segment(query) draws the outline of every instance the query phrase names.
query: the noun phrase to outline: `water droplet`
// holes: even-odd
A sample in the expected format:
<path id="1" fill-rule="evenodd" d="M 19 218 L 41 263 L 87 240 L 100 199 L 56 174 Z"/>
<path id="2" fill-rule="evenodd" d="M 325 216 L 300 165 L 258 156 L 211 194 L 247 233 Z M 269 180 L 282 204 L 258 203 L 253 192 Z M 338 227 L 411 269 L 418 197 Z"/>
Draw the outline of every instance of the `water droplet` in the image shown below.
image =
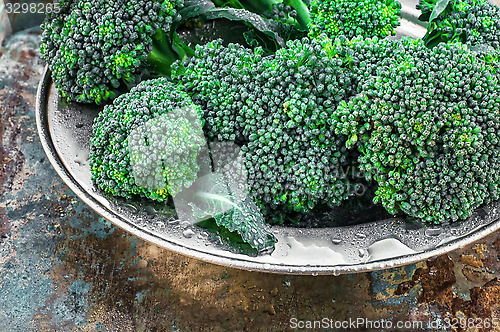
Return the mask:
<path id="1" fill-rule="evenodd" d="M 185 229 L 183 232 L 183 236 L 187 238 L 191 238 L 195 233 L 192 229 L 188 228 L 189 229 Z"/>
<path id="2" fill-rule="evenodd" d="M 443 232 L 442 228 L 429 228 L 424 231 L 425 235 L 429 237 L 439 236 Z"/>
<path id="3" fill-rule="evenodd" d="M 138 208 L 135 206 L 131 204 L 125 203 L 124 205 L 128 208 L 132 210 L 133 213 L 137 213 L 138 212 Z"/>
<path id="4" fill-rule="evenodd" d="M 358 253 L 359 257 L 364 257 L 366 255 L 366 251 L 363 249 L 358 249 Z"/>
<path id="5" fill-rule="evenodd" d="M 78 128 L 78 129 L 83 127 L 85 125 L 81 123 L 78 123 L 74 126 L 77 128 Z"/>
<path id="6" fill-rule="evenodd" d="M 366 237 L 366 235 L 362 233 L 357 233 L 356 236 L 361 239 L 365 239 Z"/>
<path id="7" fill-rule="evenodd" d="M 269 270 L 271 267 L 272 266 L 268 263 L 267 263 L 263 265 L 263 268 L 267 270 Z"/>
<path id="8" fill-rule="evenodd" d="M 340 239 L 333 239 L 331 240 L 333 244 L 337 245 L 341 243 L 343 241 Z"/>
<path id="9" fill-rule="evenodd" d="M 192 224 L 188 221 L 181 221 L 179 225 L 183 228 L 186 228 Z"/>

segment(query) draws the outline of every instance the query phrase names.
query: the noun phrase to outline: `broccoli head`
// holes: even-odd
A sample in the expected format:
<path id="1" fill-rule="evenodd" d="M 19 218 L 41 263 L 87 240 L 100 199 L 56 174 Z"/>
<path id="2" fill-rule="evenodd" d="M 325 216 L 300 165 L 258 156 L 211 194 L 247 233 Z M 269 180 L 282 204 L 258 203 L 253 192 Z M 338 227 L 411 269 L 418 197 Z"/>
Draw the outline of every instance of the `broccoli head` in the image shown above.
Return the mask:
<path id="1" fill-rule="evenodd" d="M 120 87 L 131 87 L 137 83 L 145 69 L 153 69 L 160 72 L 168 72 L 170 63 L 177 59 L 166 40 L 172 24 L 178 18 L 178 10 L 183 6 L 183 0 L 150 0 L 146 1 L 104 0 L 79 0 L 62 2 L 60 11 L 49 14 L 42 25 L 43 30 L 41 48 L 42 57 L 49 65 L 54 83 L 61 95 L 71 101 L 94 103 L 98 104 L 116 95 Z"/>
<path id="2" fill-rule="evenodd" d="M 269 56 L 263 56 L 260 49 L 248 50 L 238 45 L 223 46 L 220 40 L 197 48 L 194 57 L 182 63 L 178 62 L 173 65 L 172 76 L 204 111 L 205 133 L 209 141 L 231 141 L 241 146 L 247 169 L 251 194 L 270 211 L 280 208 L 290 211 L 306 212 L 321 204 L 336 205 L 351 195 L 356 184 L 348 180 L 343 172 L 350 163 L 346 155 L 345 136 L 333 134 L 332 128 L 332 112 L 341 100 L 349 96 L 353 87 L 351 72 L 344 67 L 344 61 L 327 52 L 324 41 L 306 39 L 289 41 L 286 47 Z"/>
<path id="3" fill-rule="evenodd" d="M 313 37 L 317 37 L 323 33 L 327 34 L 331 39 L 342 35 L 348 38 L 352 38 L 356 36 L 373 37 L 377 36 L 382 38 L 395 34 L 395 29 L 399 24 L 401 5 L 397 0 L 385 0 L 381 1 L 373 0 L 312 0 L 310 6 L 311 18 L 309 35 Z"/>
<path id="4" fill-rule="evenodd" d="M 401 211 L 430 223 L 437 223 L 467 218 L 480 205 L 499 198 L 500 170 L 500 117 L 497 111 L 500 106 L 500 83 L 498 77 L 489 71 L 490 66 L 474 52 L 459 44 L 442 44 L 430 51 L 421 40 L 405 39 L 396 42 L 401 52 L 396 52 L 381 65 L 372 79 L 363 83 L 362 92 L 346 102 L 341 103 L 335 113 L 336 133 L 348 135 L 347 147 L 356 147 L 361 154 L 358 159 L 361 169 L 378 182 L 375 201 L 380 202 L 391 214 Z"/>
<path id="5" fill-rule="evenodd" d="M 185 93 L 177 90 L 165 77 L 152 80 L 143 81 L 128 93 L 121 95 L 114 100 L 113 104 L 107 105 L 94 121 L 90 155 L 92 179 L 98 188 L 110 194 L 130 198 L 134 195 L 142 196 L 153 200 L 162 201 L 191 185 L 197 177 L 200 166 L 197 160 L 200 153 L 206 149 L 206 142 L 203 135 L 200 108 L 194 105 Z"/>
<path id="6" fill-rule="evenodd" d="M 427 34 L 423 38 L 427 46 L 432 47 L 441 42 L 461 42 L 472 46 L 483 44 L 488 45 L 497 50 L 500 49 L 500 8 L 490 3 L 486 0 L 450 0 L 446 3 L 438 5 L 439 0 L 421 0 L 417 8 L 421 10 L 422 14 L 418 19 L 428 22 Z"/>

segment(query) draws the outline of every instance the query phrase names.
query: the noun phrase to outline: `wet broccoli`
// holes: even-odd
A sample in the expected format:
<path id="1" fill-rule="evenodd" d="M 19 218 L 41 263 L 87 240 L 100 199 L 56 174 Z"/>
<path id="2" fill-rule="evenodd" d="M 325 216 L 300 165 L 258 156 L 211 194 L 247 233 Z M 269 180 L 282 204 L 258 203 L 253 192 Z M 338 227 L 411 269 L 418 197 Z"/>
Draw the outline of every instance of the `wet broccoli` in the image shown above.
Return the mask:
<path id="1" fill-rule="evenodd" d="M 261 211 L 249 197 L 231 171 L 238 164 L 238 160 L 229 159 L 225 156 L 211 156 L 215 160 L 224 161 L 224 171 L 213 172 L 209 161 L 208 146 L 202 130 L 201 110 L 191 102 L 189 97 L 166 78 L 158 78 L 151 80 L 143 81 L 129 92 L 121 95 L 115 99 L 112 105 L 107 105 L 94 121 L 90 155 L 92 179 L 98 188 L 107 193 L 127 198 L 145 197 L 152 200 L 162 202 L 172 198 L 178 217 L 189 222 L 206 222 L 212 219 L 218 227 L 222 227 L 231 233 L 237 233 L 243 241 L 259 252 L 273 247 L 276 240 L 266 225 Z M 211 154 L 217 154 L 217 148 Z"/>
<path id="2" fill-rule="evenodd" d="M 373 37 L 385 37 L 395 34 L 395 29 L 399 24 L 401 5 L 398 1 L 392 0 L 385 0 L 381 1 L 373 0 L 312 0 L 310 5 L 311 19 L 309 36 L 316 37 L 324 33 L 331 38 L 342 36 L 352 38 L 356 36 Z"/>
<path id="3" fill-rule="evenodd" d="M 327 52 L 325 42 L 306 38 L 289 42 L 286 48 L 278 50 L 274 55 L 266 56 L 258 49 L 252 51 L 233 44 L 225 48 L 219 40 L 197 48 L 194 57 L 182 63 L 176 62 L 172 68 L 172 76 L 204 111 L 205 133 L 209 141 L 231 141 L 241 146 L 246 163 L 250 190 L 259 203 L 271 211 L 281 208 L 291 211 L 306 212 L 321 204 L 337 205 L 352 194 L 357 184 L 350 182 L 342 171 L 350 164 L 345 149 L 345 137 L 336 135 L 332 131 L 332 112 L 340 101 L 348 97 L 353 89 L 352 73 L 344 67 L 344 61 Z"/>
<path id="4" fill-rule="evenodd" d="M 500 8 L 492 4 L 485 0 L 450 0 L 446 2 L 438 4 L 438 0 L 421 0 L 417 8 L 421 10 L 422 14 L 419 19 L 428 23 L 427 33 L 423 38 L 426 44 L 431 48 L 441 42 L 461 42 L 472 46 L 484 44 L 492 47 L 497 50 L 500 49 Z"/>
<path id="5" fill-rule="evenodd" d="M 158 201 L 162 201 L 191 185 L 197 177 L 200 166 L 197 160 L 199 154 L 205 149 L 206 143 L 202 132 L 201 111 L 184 92 L 179 91 L 165 77 L 142 82 L 127 93 L 119 96 L 98 115 L 93 124 L 93 135 L 91 139 L 90 163 L 92 179 L 99 189 L 111 194 L 128 198 L 138 195 Z"/>
<path id="6" fill-rule="evenodd" d="M 392 56 L 384 60 L 373 78 L 363 83 L 362 92 L 339 106 L 335 113 L 336 133 L 348 135 L 347 146 L 356 148 L 361 154 L 358 160 L 361 169 L 366 172 L 367 177 L 377 180 L 376 202 L 381 202 L 390 213 L 402 212 L 430 223 L 437 223 L 468 218 L 478 206 L 499 198 L 500 170 L 499 156 L 500 146 L 500 86 L 499 77 L 490 71 L 491 66 L 475 53 L 460 44 L 442 44 L 431 50 L 420 40 L 405 39 L 397 42 L 400 52 L 394 52 Z"/>
<path id="7" fill-rule="evenodd" d="M 373 37 L 377 36 L 382 38 L 395 34 L 395 28 L 399 26 L 401 4 L 395 0 L 385 0 L 381 2 L 370 0 L 356 0 L 352 1 L 346 0 L 339 1 L 323 0 L 304 1 L 300 0 L 260 0 L 256 1 L 242 0 L 214 0 L 217 5 L 225 7 L 242 8 L 257 13 L 262 16 L 284 24 L 281 33 L 286 40 L 299 39 L 308 33 L 310 37 L 316 38 L 325 33 L 331 38 L 343 36 L 350 38 L 356 36 Z"/>
<path id="8" fill-rule="evenodd" d="M 132 1 L 118 0 L 104 1 L 77 0 L 60 2 L 61 10 L 48 15 L 42 26 L 43 30 L 41 48 L 42 57 L 49 65 L 54 83 L 61 95 L 71 101 L 75 101 L 99 104 L 115 96 L 122 87 L 130 88 L 138 82 L 145 70 L 153 70 L 162 73 L 168 73 L 170 64 L 178 58 L 170 47 L 168 34 L 172 24 L 178 17 L 178 11 L 183 5 L 183 0 L 164 0 Z"/>

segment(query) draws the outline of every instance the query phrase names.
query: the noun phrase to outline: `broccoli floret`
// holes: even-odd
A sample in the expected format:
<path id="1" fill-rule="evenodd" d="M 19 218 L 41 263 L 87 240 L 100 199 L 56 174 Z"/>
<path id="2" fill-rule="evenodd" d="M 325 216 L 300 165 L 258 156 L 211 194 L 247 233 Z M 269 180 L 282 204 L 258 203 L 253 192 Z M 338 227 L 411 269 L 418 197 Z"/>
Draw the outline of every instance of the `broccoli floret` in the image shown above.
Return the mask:
<path id="1" fill-rule="evenodd" d="M 147 1 L 103 0 L 76 0 L 71 2 L 62 2 L 61 12 L 49 14 L 42 26 L 43 30 L 41 48 L 42 57 L 47 62 L 52 73 L 53 80 L 61 95 L 71 101 L 95 103 L 99 104 L 115 96 L 121 87 L 131 87 L 137 83 L 146 68 L 162 73 L 168 73 L 170 64 L 178 58 L 170 47 L 167 36 L 172 24 L 178 17 L 178 11 L 183 5 L 183 0 L 151 0 Z"/>
<path id="2" fill-rule="evenodd" d="M 395 34 L 395 28 L 399 26 L 399 22 L 401 5 L 398 1 L 392 0 L 385 0 L 381 1 L 373 0 L 312 0 L 310 7 L 311 17 L 309 36 L 316 37 L 323 33 L 327 34 L 331 39 L 342 35 L 348 38 L 352 38 L 356 36 L 373 37 L 384 37 Z"/>
<path id="3" fill-rule="evenodd" d="M 130 91 L 116 98 L 112 105 L 107 105 L 94 121 L 90 155 L 92 179 L 99 189 L 111 194 L 128 198 L 139 196 L 162 202 L 172 197 L 178 217 L 193 223 L 213 219 L 217 225 L 241 236 L 242 240 L 258 251 L 266 250 L 272 248 L 276 240 L 266 225 L 261 211 L 241 188 L 238 183 L 241 179 L 235 178 L 231 172 L 238 163 L 223 156 L 218 159 L 225 160 L 225 164 L 218 173 L 211 173 L 208 150 L 202 129 L 201 110 L 191 102 L 189 97 L 166 78 L 158 78 L 152 80 L 144 81 Z M 212 153 L 220 153 L 215 149 Z"/>
<path id="4" fill-rule="evenodd" d="M 342 167 L 350 165 L 345 149 L 345 136 L 336 136 L 332 131 L 332 112 L 341 100 L 349 96 L 353 87 L 351 72 L 344 67 L 344 61 L 327 52 L 323 41 L 306 39 L 289 42 L 286 48 L 278 50 L 274 55 L 264 57 L 259 49 L 252 51 L 237 45 L 223 46 L 220 40 L 197 48 L 194 57 L 182 63 L 178 62 L 173 65 L 172 76 L 204 111 L 205 133 L 209 141 L 231 141 L 241 146 L 246 163 L 250 190 L 259 203 L 271 210 L 283 207 L 290 211 L 304 212 L 309 211 L 319 204 L 337 205 L 352 194 L 356 183 L 351 183 L 342 172 Z"/>
<path id="5" fill-rule="evenodd" d="M 162 201 L 191 185 L 196 178 L 200 167 L 197 161 L 198 155 L 205 149 L 206 143 L 203 134 L 200 118 L 202 113 L 199 107 L 195 106 L 184 92 L 179 91 L 164 77 L 140 83 L 128 93 L 121 95 L 114 100 L 113 104 L 107 105 L 94 121 L 90 155 L 90 163 L 92 179 L 98 188 L 110 194 L 130 198 L 134 195 L 139 195 L 153 200 Z"/>
<path id="6" fill-rule="evenodd" d="M 437 7 L 438 0 L 421 0 L 417 8 L 421 10 L 422 14 L 419 19 L 428 23 L 427 33 L 423 38 L 427 46 L 432 47 L 441 42 L 461 42 L 472 46 L 482 44 L 489 45 L 497 50 L 500 49 L 500 8 L 492 4 L 485 0 L 450 0 L 443 9 L 442 3 Z"/>
<path id="7" fill-rule="evenodd" d="M 458 44 L 442 44 L 430 51 L 422 41 L 405 40 L 396 42 L 401 52 L 394 52 L 377 71 L 377 75 L 363 83 L 362 92 L 348 101 L 341 103 L 335 113 L 336 133 L 348 135 L 347 146 L 357 148 L 361 154 L 358 160 L 361 169 L 378 182 L 375 202 L 381 202 L 390 213 L 401 211 L 430 223 L 437 223 L 468 218 L 478 206 L 499 198 L 500 170 L 499 156 L 500 146 L 500 117 L 497 111 L 500 106 L 500 85 L 498 76 L 491 73 L 490 68 L 477 54 Z"/>

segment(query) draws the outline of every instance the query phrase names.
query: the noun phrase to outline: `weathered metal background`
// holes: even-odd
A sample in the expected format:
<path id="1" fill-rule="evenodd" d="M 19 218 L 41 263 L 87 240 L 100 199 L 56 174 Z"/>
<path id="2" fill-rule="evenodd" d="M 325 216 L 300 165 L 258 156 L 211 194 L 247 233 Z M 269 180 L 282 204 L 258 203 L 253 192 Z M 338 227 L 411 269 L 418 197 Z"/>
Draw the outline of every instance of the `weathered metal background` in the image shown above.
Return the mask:
<path id="1" fill-rule="evenodd" d="M 0 331 L 122 331 L 213 330 L 218 331 L 239 330 L 263 331 L 286 330 L 292 317 L 305 320 L 317 320 L 325 317 L 337 320 L 364 318 L 431 322 L 450 317 L 500 318 L 500 234 L 493 234 L 477 243 L 434 260 L 384 271 L 335 277 L 284 276 L 243 271 L 213 265 L 186 258 L 140 240 L 118 229 L 92 211 L 73 194 L 60 179 L 45 158 L 36 130 L 34 113 L 36 88 L 44 65 L 39 56 L 39 31 L 33 30 L 16 34 L 8 40 L 0 54 Z"/>

